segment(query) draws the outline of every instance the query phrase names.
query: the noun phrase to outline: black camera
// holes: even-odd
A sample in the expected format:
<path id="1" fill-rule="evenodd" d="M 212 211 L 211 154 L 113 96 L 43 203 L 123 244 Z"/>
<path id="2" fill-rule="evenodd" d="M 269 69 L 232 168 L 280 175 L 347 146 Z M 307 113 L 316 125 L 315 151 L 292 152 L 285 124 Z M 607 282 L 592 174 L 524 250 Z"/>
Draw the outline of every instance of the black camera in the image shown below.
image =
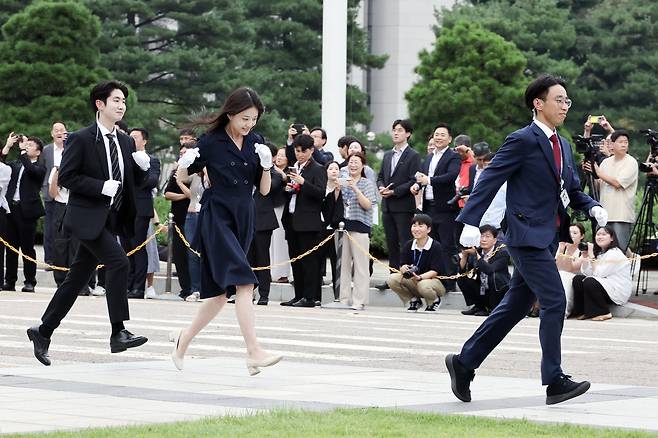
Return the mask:
<path id="1" fill-rule="evenodd" d="M 602 141 L 604 137 L 598 134 L 594 134 L 589 137 L 584 137 L 581 135 L 574 136 L 576 151 L 584 155 L 584 160 L 589 162 L 593 165 L 594 161 L 599 164 L 606 158 L 601 152 L 597 144 Z"/>
<path id="2" fill-rule="evenodd" d="M 638 163 L 639 170 L 643 172 L 647 173 L 652 171 L 652 166 L 649 165 L 649 163 L 654 164 L 656 163 L 656 159 L 658 156 L 658 133 L 650 129 L 640 130 L 640 133 L 645 134 L 647 138 L 646 139 L 647 144 L 650 146 L 650 156 L 647 163 Z"/>
<path id="3" fill-rule="evenodd" d="M 419 268 L 416 266 L 414 265 L 410 265 L 407 270 L 402 274 L 404 278 L 409 279 L 413 278 L 413 277 L 419 273 Z"/>
<path id="4" fill-rule="evenodd" d="M 292 136 L 293 139 L 297 137 L 298 135 L 302 134 L 305 127 L 305 125 L 304 124 L 296 123 L 291 125 L 291 127 L 295 129 L 297 133 Z"/>
<path id="5" fill-rule="evenodd" d="M 458 192 L 453 198 L 448 201 L 447 200 L 447 205 L 452 205 L 456 204 L 461 197 L 469 194 L 470 192 L 469 188 L 467 187 L 463 187 L 458 190 Z"/>
<path id="6" fill-rule="evenodd" d="M 578 250 L 582 252 L 584 252 L 588 250 L 588 243 L 583 241 L 578 244 Z"/>

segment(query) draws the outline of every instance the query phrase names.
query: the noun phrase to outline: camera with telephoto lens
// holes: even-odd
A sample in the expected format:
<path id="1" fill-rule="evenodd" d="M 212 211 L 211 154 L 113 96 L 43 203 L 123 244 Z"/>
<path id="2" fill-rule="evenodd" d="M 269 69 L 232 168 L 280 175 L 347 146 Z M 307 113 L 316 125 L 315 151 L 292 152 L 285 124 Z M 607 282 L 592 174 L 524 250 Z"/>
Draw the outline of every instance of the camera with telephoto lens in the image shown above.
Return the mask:
<path id="1" fill-rule="evenodd" d="M 598 134 L 594 134 L 589 137 L 584 137 L 580 135 L 575 136 L 574 139 L 576 151 L 584 155 L 584 161 L 590 162 L 593 168 L 593 164 L 595 161 L 599 165 L 606 157 L 601 152 L 597 144 L 602 141 L 604 137 Z"/>
<path id="2" fill-rule="evenodd" d="M 638 163 L 639 170 L 643 172 L 647 173 L 652 171 L 652 166 L 649 164 L 655 164 L 658 156 L 658 133 L 650 129 L 644 129 L 639 131 L 647 136 L 646 141 L 650 148 L 650 156 L 647 163 Z"/>
<path id="3" fill-rule="evenodd" d="M 462 197 L 469 194 L 470 192 L 469 188 L 467 187 L 463 187 L 459 189 L 457 194 L 451 199 L 447 201 L 447 205 L 453 205 L 457 203 L 461 198 Z"/>
<path id="4" fill-rule="evenodd" d="M 583 241 L 578 244 L 578 250 L 582 252 L 584 252 L 588 250 L 588 246 L 587 242 Z"/>
<path id="5" fill-rule="evenodd" d="M 407 270 L 402 274 L 404 278 L 409 279 L 413 278 L 413 277 L 419 273 L 419 268 L 416 266 L 414 265 L 410 265 Z"/>

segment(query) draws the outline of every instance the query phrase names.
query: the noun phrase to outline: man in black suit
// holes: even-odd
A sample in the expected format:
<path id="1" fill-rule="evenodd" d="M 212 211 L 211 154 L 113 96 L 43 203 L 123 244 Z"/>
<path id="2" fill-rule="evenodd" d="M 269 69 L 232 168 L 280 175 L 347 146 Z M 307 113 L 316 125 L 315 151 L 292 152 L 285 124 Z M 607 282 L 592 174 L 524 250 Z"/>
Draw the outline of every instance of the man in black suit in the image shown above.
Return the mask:
<path id="1" fill-rule="evenodd" d="M 149 156 L 143 151 L 136 151 L 132 138 L 116 130 L 115 123 L 123 117 L 126 107 L 125 103 L 128 92 L 126 85 L 117 81 L 106 81 L 95 86 L 90 92 L 90 103 L 96 114 L 96 123 L 69 135 L 63 155 L 59 173 L 59 184 L 69 190 L 69 200 L 63 224 L 81 242 L 67 277 L 55 293 L 42 317 L 42 325 L 28 328 L 27 333 L 34 346 L 35 357 L 46 366 L 51 364 L 48 351 L 52 334 L 75 303 L 79 291 L 88 281 L 98 262 L 105 265 L 105 286 L 109 317 L 112 328 L 110 339 L 111 352 L 115 353 L 144 344 L 148 339 L 131 334 L 124 326 L 124 321 L 129 320 L 128 300 L 126 294 L 129 264 L 128 259 L 116 236 L 131 237 L 135 231 L 135 188 L 145 180 L 149 166 Z"/>
<path id="2" fill-rule="evenodd" d="M 457 267 L 452 260 L 452 256 L 457 253 L 455 234 L 455 220 L 459 211 L 457 203 L 447 204 L 455 195 L 455 182 L 459 174 L 461 166 L 461 160 L 459 154 L 449 148 L 452 139 L 450 128 L 445 123 L 440 123 L 435 127 L 433 136 L 435 145 L 435 152 L 426 158 L 416 179 L 418 184 L 414 185 L 412 192 L 416 194 L 421 186 L 425 186 L 423 204 L 423 211 L 431 217 L 433 222 L 432 231 L 432 237 L 440 242 L 444 256 L 444 265 L 449 276 L 457 273 Z M 455 280 L 450 280 L 445 283 L 447 291 L 455 290 Z"/>
<path id="3" fill-rule="evenodd" d="M 411 186 L 415 183 L 415 175 L 420 166 L 420 156 L 408 143 L 413 131 L 410 120 L 394 120 L 392 127 L 392 137 L 394 145 L 394 149 L 385 153 L 378 177 L 377 185 L 382 198 L 382 218 L 389 254 L 389 266 L 396 268 L 400 268 L 400 252 L 402 245 L 412 239 L 411 232 L 411 225 L 416 205 L 414 198 L 410 191 Z M 377 287 L 384 290 L 389 286 L 385 283 Z"/>
<path id="4" fill-rule="evenodd" d="M 325 195 L 327 182 L 327 174 L 325 168 L 312 159 L 312 155 L 315 149 L 313 139 L 310 135 L 302 134 L 296 137 L 293 143 L 297 160 L 289 176 L 289 182 L 287 186 L 288 197 L 282 218 L 289 247 L 289 254 L 291 258 L 300 255 L 319 243 L 323 226 L 321 214 L 322 204 Z M 291 300 L 280 304 L 284 306 L 305 307 L 315 307 L 315 302 L 321 295 L 320 256 L 317 251 L 292 264 L 294 281 L 295 297 Z"/>
<path id="5" fill-rule="evenodd" d="M 41 185 L 46 171 L 45 166 L 37 161 L 43 149 L 43 142 L 40 138 L 23 136 L 18 143 L 20 150 L 19 159 L 9 163 L 12 173 L 6 195 L 10 210 L 7 220 L 7 240 L 14 247 L 20 247 L 23 254 L 32 258 L 37 256 L 34 248 L 37 222 L 39 218 L 45 214 L 44 208 L 40 196 Z M 7 251 L 6 262 L 5 284 L 1 287 L 5 290 L 15 290 L 15 283 L 17 279 L 18 261 L 18 255 L 12 251 Z M 23 292 L 33 292 L 36 284 L 36 264 L 24 258 L 23 263 L 24 283 Z"/>
<path id="6" fill-rule="evenodd" d="M 258 191 L 254 192 L 255 213 L 255 232 L 253 240 L 248 253 L 248 259 L 252 267 L 270 266 L 270 247 L 273 230 L 277 229 L 280 225 L 278 221 L 274 210 L 275 206 L 275 199 L 284 191 L 284 182 L 282 174 L 273 168 L 270 169 L 271 179 L 271 187 L 269 192 L 265 197 Z M 259 283 L 258 287 L 259 295 L 258 305 L 267 305 L 269 300 L 269 295 L 271 283 L 271 269 L 254 271 Z M 276 146 L 268 144 L 271 150 L 273 156 L 276 155 Z"/>
<path id="7" fill-rule="evenodd" d="M 121 243 L 126 252 L 130 251 L 146 240 L 150 221 L 153 216 L 153 188 L 157 187 L 160 179 L 160 162 L 156 157 L 149 155 L 150 164 L 146 180 L 141 184 L 135 187 L 136 209 L 135 235 L 131 238 L 122 238 Z M 130 257 L 130 269 L 127 290 L 128 298 L 143 299 L 147 274 L 148 256 L 144 247 Z M 147 130 L 143 128 L 133 128 L 129 132 L 135 143 L 136 150 L 145 152 L 149 136 Z"/>

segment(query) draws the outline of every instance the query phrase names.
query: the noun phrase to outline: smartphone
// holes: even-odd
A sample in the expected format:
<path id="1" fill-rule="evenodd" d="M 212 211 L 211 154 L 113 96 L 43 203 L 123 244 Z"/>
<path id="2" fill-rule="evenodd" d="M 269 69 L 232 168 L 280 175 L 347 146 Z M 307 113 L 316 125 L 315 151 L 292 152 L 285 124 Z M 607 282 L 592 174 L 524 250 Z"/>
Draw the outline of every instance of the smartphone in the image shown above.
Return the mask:
<path id="1" fill-rule="evenodd" d="M 389 185 L 385 187 L 385 188 L 390 190 L 394 188 L 394 183 L 390 183 Z"/>
<path id="2" fill-rule="evenodd" d="M 297 173 L 297 171 L 295 167 L 296 166 L 288 166 L 287 169 L 287 173 Z"/>
<path id="3" fill-rule="evenodd" d="M 590 116 L 589 121 L 591 123 L 598 123 L 602 116 Z"/>
<path id="4" fill-rule="evenodd" d="M 298 135 L 302 134 L 305 126 L 304 124 L 296 123 L 291 125 L 291 127 L 295 129 L 297 132 L 294 137 L 295 137 Z"/>

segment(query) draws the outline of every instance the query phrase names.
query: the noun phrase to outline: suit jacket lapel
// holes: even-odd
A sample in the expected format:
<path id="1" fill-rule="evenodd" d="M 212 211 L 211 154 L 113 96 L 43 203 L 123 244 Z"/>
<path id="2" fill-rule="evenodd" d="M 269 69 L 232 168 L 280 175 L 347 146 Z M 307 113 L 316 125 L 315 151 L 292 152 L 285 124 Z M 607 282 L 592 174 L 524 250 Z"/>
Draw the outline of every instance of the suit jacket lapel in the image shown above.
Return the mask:
<path id="1" fill-rule="evenodd" d="M 448 160 L 448 155 L 451 151 L 448 146 L 445 151 L 443 153 L 437 164 L 433 175 L 431 176 L 438 176 L 439 174 L 441 164 L 447 160 Z M 429 167 L 428 165 L 428 169 L 429 171 Z"/>
<path id="2" fill-rule="evenodd" d="M 103 139 L 100 130 L 96 124 L 93 124 L 89 129 L 88 134 L 91 138 L 90 142 L 94 143 L 94 147 L 98 156 L 101 168 L 106 181 L 110 179 L 108 167 L 108 160 Z"/>
<path id="3" fill-rule="evenodd" d="M 389 173 L 392 178 L 401 164 L 403 164 L 405 159 L 408 154 L 408 151 L 411 146 L 408 145 L 402 153 L 397 163 L 395 168 L 391 174 L 390 169 L 392 165 L 393 158 L 394 152 L 391 156 L 391 159 L 389 163 Z"/>
<path id="4" fill-rule="evenodd" d="M 537 138 L 538 144 L 544 156 L 547 161 L 556 180 L 559 184 L 559 179 L 555 161 L 553 153 L 552 145 L 550 141 L 539 127 L 533 123 L 532 126 L 533 131 Z"/>

